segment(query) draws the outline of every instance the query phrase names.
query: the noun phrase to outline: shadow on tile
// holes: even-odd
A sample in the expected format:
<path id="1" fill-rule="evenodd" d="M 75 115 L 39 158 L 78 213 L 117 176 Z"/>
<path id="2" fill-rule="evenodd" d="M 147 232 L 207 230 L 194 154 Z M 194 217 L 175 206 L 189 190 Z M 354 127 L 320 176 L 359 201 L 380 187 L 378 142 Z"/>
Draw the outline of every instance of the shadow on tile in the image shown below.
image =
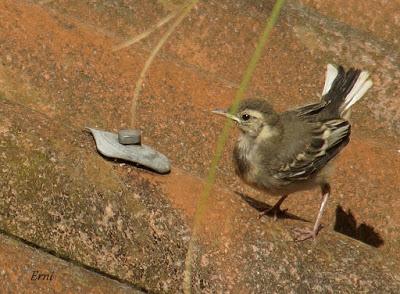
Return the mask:
<path id="1" fill-rule="evenodd" d="M 335 231 L 343 234 L 372 246 L 376 247 L 380 247 L 384 244 L 384 240 L 382 238 L 379 233 L 377 233 L 373 227 L 364 223 L 357 225 L 357 222 L 354 216 L 349 209 L 346 213 L 343 209 L 339 204 L 336 209 L 336 219 L 334 227 Z"/>
<path id="2" fill-rule="evenodd" d="M 235 190 L 235 194 L 239 195 L 242 199 L 243 200 L 252 207 L 254 208 L 260 213 L 272 207 L 272 206 L 248 196 L 246 194 L 236 191 Z M 276 217 L 283 219 L 290 219 L 297 220 L 305 222 L 310 222 L 307 220 L 290 213 L 286 212 L 280 214 Z M 269 213 L 265 215 L 272 218 L 273 216 L 274 215 Z"/>

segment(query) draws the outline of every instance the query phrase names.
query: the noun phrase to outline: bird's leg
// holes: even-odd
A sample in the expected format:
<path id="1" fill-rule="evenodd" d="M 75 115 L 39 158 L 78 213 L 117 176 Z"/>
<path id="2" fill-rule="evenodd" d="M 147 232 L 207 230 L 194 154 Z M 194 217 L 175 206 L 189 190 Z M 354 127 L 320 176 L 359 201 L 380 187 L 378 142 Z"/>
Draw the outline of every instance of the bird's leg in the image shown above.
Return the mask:
<path id="1" fill-rule="evenodd" d="M 294 230 L 295 236 L 295 241 L 303 241 L 311 238 L 315 239 L 322 226 L 321 227 L 321 222 L 322 216 L 327 204 L 328 199 L 330 195 L 330 185 L 327 183 L 321 185 L 322 196 L 322 200 L 320 208 L 313 228 L 312 230 L 308 229 L 302 229 L 298 228 Z"/>
<path id="2" fill-rule="evenodd" d="M 281 211 L 280 206 L 283 202 L 288 196 L 289 195 L 283 195 L 275 204 L 273 207 L 266 209 L 259 214 L 259 218 L 260 218 L 265 215 L 274 213 L 273 214 L 274 216 L 274 221 L 276 221 L 279 214 L 285 213 L 284 212 L 288 209 L 282 210 Z"/>

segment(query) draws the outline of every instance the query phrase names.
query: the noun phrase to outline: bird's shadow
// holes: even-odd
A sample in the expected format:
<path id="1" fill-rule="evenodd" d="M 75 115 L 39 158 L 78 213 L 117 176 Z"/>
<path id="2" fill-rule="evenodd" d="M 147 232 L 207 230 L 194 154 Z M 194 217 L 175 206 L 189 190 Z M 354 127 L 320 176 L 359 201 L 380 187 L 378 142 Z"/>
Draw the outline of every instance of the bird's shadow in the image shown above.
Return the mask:
<path id="1" fill-rule="evenodd" d="M 243 200 L 252 207 L 259 211 L 260 213 L 273 207 L 273 206 L 269 205 L 264 202 L 255 199 L 241 192 L 235 190 L 235 194 L 239 195 L 242 199 Z M 310 222 L 310 221 L 297 216 L 293 214 L 289 213 L 285 211 L 277 215 L 277 218 L 282 219 L 290 219 L 297 220 L 305 222 Z M 274 213 L 267 213 L 266 216 L 270 217 L 274 217 Z"/>
<path id="2" fill-rule="evenodd" d="M 354 216 L 349 209 L 346 214 L 342 206 L 338 205 L 336 208 L 336 219 L 334 227 L 334 231 L 341 233 L 350 237 L 358 240 L 374 247 L 379 247 L 383 245 L 384 241 L 380 235 L 380 234 L 376 232 L 374 228 L 368 224 L 362 223 L 357 226 L 357 222 Z"/>
<path id="3" fill-rule="evenodd" d="M 347 214 L 339 204 L 336 208 L 336 218 L 334 226 L 334 231 L 341 233 L 350 237 L 358 240 L 374 247 L 379 247 L 383 245 L 384 241 L 380 235 L 380 234 L 376 232 L 374 228 L 368 224 L 362 223 L 357 226 L 357 222 L 354 216 L 349 209 Z M 255 199 L 241 192 L 235 191 L 235 193 L 241 197 L 245 202 L 255 209 L 261 213 L 266 210 L 273 207 L 261 201 Z M 310 222 L 310 221 L 289 213 L 285 212 L 278 215 L 277 217 L 281 219 L 290 219 L 297 220 L 305 222 Z M 273 213 L 269 213 L 265 216 L 274 217 Z"/>

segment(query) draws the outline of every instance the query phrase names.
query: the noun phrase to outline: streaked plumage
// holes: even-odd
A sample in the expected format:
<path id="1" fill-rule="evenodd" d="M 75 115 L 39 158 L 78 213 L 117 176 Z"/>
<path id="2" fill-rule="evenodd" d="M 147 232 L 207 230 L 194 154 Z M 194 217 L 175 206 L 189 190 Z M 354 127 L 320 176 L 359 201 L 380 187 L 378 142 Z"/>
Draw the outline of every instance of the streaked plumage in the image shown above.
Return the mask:
<path id="1" fill-rule="evenodd" d="M 236 145 L 233 154 L 236 172 L 247 184 L 272 194 L 283 195 L 282 199 L 272 208 L 277 212 L 282 201 L 291 193 L 321 185 L 324 195 L 324 201 L 313 230 L 308 232 L 298 239 L 304 240 L 310 237 L 315 237 L 318 232 L 320 219 L 329 193 L 329 188 L 327 168 L 331 160 L 348 144 L 351 128 L 348 119 L 350 109 L 367 91 L 372 85 L 368 72 L 355 69 L 345 70 L 341 66 L 337 69 L 331 65 L 327 66 L 326 78 L 321 100 L 316 103 L 278 114 L 273 109 L 266 101 L 259 99 L 251 99 L 242 101 L 236 114 L 217 112 L 225 115 L 235 120 L 242 132 Z"/>

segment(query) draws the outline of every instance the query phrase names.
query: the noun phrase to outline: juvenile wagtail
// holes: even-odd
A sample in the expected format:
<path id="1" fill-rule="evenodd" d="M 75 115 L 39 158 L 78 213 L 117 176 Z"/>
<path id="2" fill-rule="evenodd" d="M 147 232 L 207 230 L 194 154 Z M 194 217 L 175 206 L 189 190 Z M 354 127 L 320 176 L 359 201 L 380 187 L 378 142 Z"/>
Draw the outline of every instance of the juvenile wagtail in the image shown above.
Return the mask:
<path id="1" fill-rule="evenodd" d="M 322 201 L 313 229 L 295 229 L 295 240 L 301 241 L 316 237 L 321 227 L 321 219 L 330 194 L 329 174 L 328 172 L 331 161 L 348 143 L 351 129 L 349 121 L 350 109 L 368 90 L 372 85 L 368 72 L 352 68 L 347 71 L 340 65 L 338 68 L 328 63 L 326 77 L 321 99 L 319 102 L 281 113 L 275 112 L 268 102 L 261 99 L 251 99 L 242 101 L 236 114 L 229 111 L 215 110 L 214 113 L 223 115 L 235 121 L 241 132 L 233 152 L 233 156 L 236 172 L 243 181 L 255 188 L 281 197 L 272 208 L 268 209 L 264 213 L 274 213 L 275 218 L 281 212 L 280 207 L 283 201 L 292 193 L 320 186 L 322 193 Z"/>

